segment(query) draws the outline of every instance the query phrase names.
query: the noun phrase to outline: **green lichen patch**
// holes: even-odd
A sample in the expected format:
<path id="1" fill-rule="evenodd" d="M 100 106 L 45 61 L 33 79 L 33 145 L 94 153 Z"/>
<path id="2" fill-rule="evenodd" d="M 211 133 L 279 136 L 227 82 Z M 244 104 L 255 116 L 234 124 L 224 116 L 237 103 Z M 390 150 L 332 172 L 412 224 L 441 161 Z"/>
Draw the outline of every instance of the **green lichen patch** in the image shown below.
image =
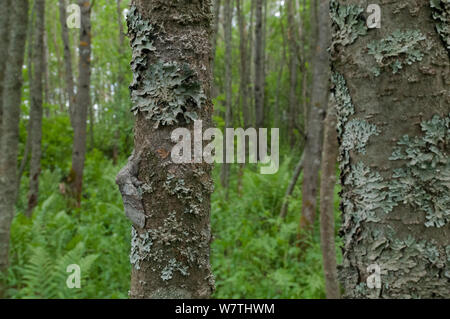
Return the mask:
<path id="1" fill-rule="evenodd" d="M 379 135 L 379 131 L 375 125 L 371 124 L 364 120 L 354 119 L 346 123 L 342 143 L 342 147 L 347 151 L 354 150 L 360 153 L 365 154 L 366 152 L 365 147 L 368 143 L 369 139 L 372 135 Z"/>
<path id="2" fill-rule="evenodd" d="M 358 231 L 362 222 L 378 222 L 380 219 L 379 213 L 386 214 L 392 211 L 395 204 L 390 197 L 387 184 L 378 172 L 373 172 L 360 161 L 356 164 L 351 166 L 348 174 L 344 178 L 343 183 L 348 190 L 341 194 L 344 212 L 344 222 L 342 227 L 346 235 L 345 247 L 350 247 L 353 237 Z"/>
<path id="3" fill-rule="evenodd" d="M 425 135 L 412 138 L 406 135 L 400 139 L 389 160 L 399 161 L 405 161 L 405 165 L 398 169 L 394 170 L 393 178 L 391 182 L 390 189 L 391 195 L 397 202 L 409 205 L 418 211 L 424 211 L 426 215 L 426 221 L 425 225 L 428 227 L 442 227 L 450 221 L 450 161 L 449 156 L 450 134 L 450 115 L 443 118 L 435 115 L 432 119 L 421 124 L 422 131 Z"/>
<path id="4" fill-rule="evenodd" d="M 367 34 L 367 28 L 363 14 L 364 10 L 362 7 L 355 5 L 345 5 L 333 0 L 330 3 L 330 15 L 332 22 L 332 37 L 331 52 L 334 53 L 337 46 L 346 46 L 354 43 L 359 36 Z"/>
<path id="5" fill-rule="evenodd" d="M 444 43 L 448 52 L 450 53 L 450 0 L 430 0 L 430 5 L 432 9 L 432 15 L 436 22 L 436 29 Z"/>
<path id="6" fill-rule="evenodd" d="M 198 118 L 195 110 L 200 108 L 206 99 L 200 84 L 195 74 L 186 63 L 168 62 L 159 61 L 148 68 L 143 74 L 144 78 L 141 87 L 132 90 L 132 100 L 134 104 L 132 110 L 134 113 L 141 112 L 145 114 L 147 119 L 155 121 L 156 128 L 160 125 L 172 125 L 178 123 L 180 119 L 179 114 L 188 123 Z"/>
<path id="7" fill-rule="evenodd" d="M 340 136 L 343 131 L 344 127 L 350 116 L 354 114 L 354 108 L 351 96 L 347 87 L 345 79 L 341 74 L 337 72 L 333 72 L 331 78 L 333 84 L 333 88 L 337 109 L 337 129 Z"/>
<path id="8" fill-rule="evenodd" d="M 425 40 L 426 38 L 419 30 L 409 30 L 403 31 L 397 30 L 387 37 L 387 38 L 372 42 L 367 45 L 368 53 L 374 57 L 377 64 L 377 68 L 374 68 L 374 75 L 378 76 L 381 70 L 389 67 L 392 71 L 393 75 L 402 69 L 404 65 L 410 65 L 415 62 L 421 61 L 424 55 L 420 47 L 420 42 Z"/>

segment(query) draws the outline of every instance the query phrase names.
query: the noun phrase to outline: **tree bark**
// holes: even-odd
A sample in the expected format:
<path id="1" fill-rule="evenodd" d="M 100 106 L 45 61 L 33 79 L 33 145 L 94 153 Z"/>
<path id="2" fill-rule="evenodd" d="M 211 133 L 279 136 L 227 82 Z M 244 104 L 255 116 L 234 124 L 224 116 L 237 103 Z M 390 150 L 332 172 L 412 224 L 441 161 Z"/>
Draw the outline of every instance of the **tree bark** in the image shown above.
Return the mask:
<path id="1" fill-rule="evenodd" d="M 450 256 L 450 165 L 449 156 L 450 134 L 450 102 L 448 90 L 450 86 L 449 55 L 443 40 L 447 37 L 441 23 L 448 24 L 448 6 L 445 1 L 417 0 L 400 8 L 396 2 L 383 3 L 381 29 L 366 29 L 365 8 L 359 6 L 360 1 L 333 1 L 330 10 L 333 23 L 333 40 L 332 44 L 334 93 L 337 103 L 343 218 L 341 233 L 343 237 L 343 264 L 339 273 L 348 298 L 449 298 Z M 446 20 L 443 10 L 447 10 Z"/>
<path id="2" fill-rule="evenodd" d="M 225 49 L 225 101 L 226 105 L 225 118 L 225 128 L 228 128 L 232 126 L 232 29 L 233 7 L 233 0 L 225 0 L 224 9 L 224 20 L 223 27 L 224 31 Z M 226 138 L 224 138 L 224 153 L 223 151 L 224 163 L 222 164 L 221 177 L 221 182 L 222 186 L 226 189 L 226 197 L 228 197 L 228 189 L 230 170 L 230 164 L 226 163 L 225 159 L 226 157 Z"/>
<path id="3" fill-rule="evenodd" d="M 28 200 L 27 216 L 30 217 L 34 208 L 38 204 L 39 184 L 39 177 L 41 169 L 41 152 L 43 104 L 43 84 L 44 66 L 45 62 L 44 57 L 44 49 L 43 44 L 44 40 L 45 20 L 45 0 L 35 0 L 36 20 L 35 27 L 33 56 L 32 60 L 33 66 L 33 74 L 30 91 L 31 105 L 30 113 L 31 129 L 31 133 L 28 137 L 31 141 L 30 177 Z"/>
<path id="4" fill-rule="evenodd" d="M 74 88 L 74 80 L 72 68 L 72 53 L 70 47 L 70 43 L 66 14 L 66 4 L 65 0 L 59 0 L 59 12 L 61 27 L 61 33 L 64 50 L 63 48 L 64 57 L 65 75 L 66 88 L 69 105 L 69 114 L 73 129 L 75 129 L 74 117 L 75 112 L 76 98 Z"/>
<path id="5" fill-rule="evenodd" d="M 3 10 L 0 11 L 0 39 L 2 39 L 2 44 L 0 47 L 0 137 L 1 139 L 2 129 L 1 131 L 3 108 L 3 84 L 5 76 L 6 63 L 8 54 L 8 48 L 10 33 L 10 25 L 9 21 L 10 17 L 11 0 L 5 0 L 3 4 Z"/>
<path id="6" fill-rule="evenodd" d="M 318 36 L 316 44 L 314 48 L 315 55 L 313 67 L 313 86 L 311 104 L 309 112 L 307 138 L 304 153 L 305 151 L 304 169 L 302 193 L 302 215 L 300 221 L 300 237 L 305 232 L 311 231 L 313 225 L 315 220 L 316 212 L 317 193 L 319 181 L 319 174 L 323 136 L 323 121 L 326 108 L 328 104 L 329 78 L 329 59 L 327 49 L 329 46 L 329 33 L 330 35 L 328 0 L 319 2 L 317 27 L 318 29 Z"/>
<path id="7" fill-rule="evenodd" d="M 6 65 L 2 97 L 3 101 L 2 131 L 0 149 L 0 246 L 0 272 L 4 272 L 8 266 L 9 243 L 10 227 L 14 214 L 14 206 L 17 194 L 16 190 L 17 180 L 17 161 L 19 141 L 19 129 L 22 77 L 22 68 L 24 59 L 25 39 L 26 39 L 28 15 L 28 1 L 24 0 L 17 0 L 11 2 L 11 9 L 9 13 L 14 26 L 11 30 L 11 37 L 9 43 L 7 64 Z M 0 297 L 4 292 L 4 287 L 0 282 Z"/>
<path id="8" fill-rule="evenodd" d="M 323 259 L 323 264 L 326 292 L 327 299 L 340 299 L 340 292 L 337 275 L 336 251 L 335 242 L 334 204 L 334 189 L 336 182 L 336 165 L 338 153 L 338 146 L 336 126 L 337 122 L 336 112 L 334 99 L 331 95 L 324 124 L 324 132 L 321 171 L 320 200 L 320 229 L 321 247 Z"/>
<path id="9" fill-rule="evenodd" d="M 211 176 L 211 165 L 201 161 L 177 164 L 172 161 L 170 153 L 175 143 L 170 137 L 175 128 L 186 128 L 192 137 L 194 128 L 192 118 L 202 120 L 203 129 L 211 127 L 212 119 L 211 87 L 212 83 L 211 52 L 212 23 L 211 4 L 210 0 L 198 0 L 178 2 L 170 2 L 159 0 L 133 0 L 127 21 L 133 54 L 131 65 L 135 80 L 130 87 L 136 117 L 135 130 L 135 149 L 127 164 L 119 173 L 116 180 L 122 195 L 126 214 L 132 222 L 132 245 L 130 257 L 132 268 L 130 298 L 208 298 L 215 287 L 209 261 L 209 253 L 211 237 L 210 224 L 210 194 L 213 188 Z M 196 146 L 201 145 L 202 141 L 196 141 Z M 154 93 L 149 100 L 150 89 Z M 169 106 L 174 101 L 179 104 Z"/>
<path id="10" fill-rule="evenodd" d="M 78 88 L 73 119 L 74 129 L 74 138 L 72 152 L 72 166 L 69 179 L 72 195 L 76 202 L 76 205 L 79 206 L 81 202 L 84 164 L 85 160 L 87 132 L 87 115 L 90 102 L 90 82 L 91 28 L 90 16 L 91 12 L 91 5 L 89 1 L 85 0 L 79 0 L 79 5 L 81 9 L 81 18 L 79 40 L 79 67 Z"/>

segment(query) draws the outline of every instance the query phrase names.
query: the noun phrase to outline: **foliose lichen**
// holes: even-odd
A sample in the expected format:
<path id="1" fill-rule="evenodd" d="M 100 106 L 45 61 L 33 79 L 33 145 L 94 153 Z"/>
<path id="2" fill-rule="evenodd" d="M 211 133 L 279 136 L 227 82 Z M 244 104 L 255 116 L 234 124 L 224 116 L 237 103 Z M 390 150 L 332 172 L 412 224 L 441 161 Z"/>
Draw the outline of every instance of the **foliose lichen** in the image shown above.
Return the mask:
<path id="1" fill-rule="evenodd" d="M 387 67 L 391 68 L 393 74 L 395 74 L 402 69 L 405 64 L 410 65 L 415 62 L 421 61 L 424 55 L 420 47 L 420 42 L 426 40 L 426 38 L 419 30 L 405 30 L 407 31 L 396 30 L 386 38 L 378 41 L 373 41 L 367 45 L 368 53 L 374 57 L 377 65 L 374 69 L 374 75 L 378 76 L 381 70 Z"/>
<path id="2" fill-rule="evenodd" d="M 365 154 L 366 152 L 365 147 L 368 143 L 369 139 L 372 135 L 379 135 L 379 131 L 376 125 L 369 123 L 364 120 L 354 119 L 345 124 L 344 134 L 342 141 L 342 147 L 347 151 L 354 150 L 360 153 Z"/>
<path id="3" fill-rule="evenodd" d="M 130 87 L 133 106 L 131 110 L 135 115 L 140 112 L 144 114 L 148 120 L 156 121 L 154 127 L 157 128 L 161 125 L 173 125 L 184 119 L 187 123 L 197 119 L 196 111 L 207 100 L 196 74 L 187 63 L 174 61 L 165 61 L 160 58 L 154 63 L 148 66 L 148 53 L 152 52 L 156 57 L 157 55 L 153 42 L 157 36 L 157 28 L 139 14 L 136 7 L 132 5 L 127 20 L 132 50 L 132 57 L 131 68 L 133 72 L 133 80 Z"/>
<path id="4" fill-rule="evenodd" d="M 363 14 L 364 10 L 362 7 L 355 5 L 347 5 L 341 4 L 337 1 L 333 0 L 330 3 L 330 15 L 332 22 L 332 41 L 330 49 L 333 54 L 336 50 L 336 46 L 346 46 L 354 43 L 359 36 L 367 34 L 367 28 Z"/>
<path id="5" fill-rule="evenodd" d="M 432 15 L 436 22 L 436 29 L 445 45 L 447 50 L 450 55 L 450 0 L 430 0 L 430 5 L 432 9 Z"/>
<path id="6" fill-rule="evenodd" d="M 425 225 L 428 227 L 442 227 L 450 221 L 450 161 L 449 156 L 450 134 L 450 113 L 448 117 L 441 118 L 436 114 L 430 121 L 425 121 L 421 124 L 421 128 L 424 135 L 411 138 L 407 135 L 401 138 L 389 159 L 395 161 L 405 161 L 405 165 L 400 168 L 394 170 L 390 186 L 390 192 L 393 199 L 397 202 L 409 205 L 417 211 L 423 211 L 426 215 L 426 221 Z"/>

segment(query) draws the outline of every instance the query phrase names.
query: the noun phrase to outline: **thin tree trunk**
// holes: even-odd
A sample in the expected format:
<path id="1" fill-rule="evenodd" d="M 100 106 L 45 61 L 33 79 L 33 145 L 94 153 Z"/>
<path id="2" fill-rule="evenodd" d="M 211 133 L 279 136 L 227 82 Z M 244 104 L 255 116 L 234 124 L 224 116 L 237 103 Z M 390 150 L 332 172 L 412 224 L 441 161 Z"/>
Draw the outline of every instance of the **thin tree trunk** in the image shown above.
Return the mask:
<path id="1" fill-rule="evenodd" d="M 210 224 L 210 194 L 212 190 L 211 165 L 201 161 L 178 164 L 172 162 L 170 153 L 175 143 L 169 138 L 175 128 L 186 128 L 185 133 L 193 135 L 194 125 L 190 118 L 193 111 L 205 130 L 212 126 L 212 112 L 211 89 L 212 81 L 210 37 L 212 33 L 210 0 L 169 2 L 157 0 L 133 0 L 127 21 L 133 53 L 131 65 L 136 79 L 130 86 L 136 116 L 135 131 L 135 149 L 127 164 L 119 173 L 116 180 L 122 195 L 126 214 L 133 223 L 130 261 L 132 266 L 130 298 L 209 298 L 214 288 L 214 280 L 210 269 L 209 254 L 211 237 Z M 148 93 L 152 89 L 166 93 L 154 96 L 154 114 L 141 109 Z M 144 35 L 145 43 L 140 42 L 140 35 Z M 177 105 L 168 106 L 174 101 L 179 101 Z M 189 90 L 189 98 L 183 93 Z M 149 45 L 155 50 L 146 50 Z"/>
<path id="2" fill-rule="evenodd" d="M 72 53 L 70 47 L 70 43 L 66 14 L 66 5 L 65 0 L 59 0 L 59 13 L 62 33 L 61 33 L 64 50 L 63 49 L 64 54 L 65 76 L 66 87 L 67 95 L 69 103 L 69 114 L 72 125 L 75 131 L 75 124 L 74 120 L 76 103 L 76 98 L 74 88 L 74 80 L 72 68 Z"/>
<path id="3" fill-rule="evenodd" d="M 41 169 L 41 152 L 43 104 L 43 91 L 44 59 L 44 49 L 43 44 L 44 40 L 45 20 L 45 0 L 35 0 L 34 6 L 36 11 L 36 21 L 35 25 L 33 57 L 32 59 L 33 67 L 33 73 L 30 92 L 31 102 L 30 114 L 31 128 L 31 133 L 28 137 L 31 141 L 30 177 L 28 200 L 27 216 L 30 217 L 34 208 L 38 204 L 39 184 L 39 177 Z"/>
<path id="4" fill-rule="evenodd" d="M 218 36 L 220 16 L 221 2 L 221 0 L 213 0 L 214 4 L 214 24 L 213 28 L 214 28 L 213 32 L 212 43 L 212 65 L 214 65 L 216 49 Z"/>
<path id="5" fill-rule="evenodd" d="M 239 47 L 240 51 L 240 86 L 241 104 L 243 113 L 244 127 L 247 128 L 251 126 L 251 118 L 249 110 L 249 99 L 250 95 L 249 92 L 250 74 L 248 66 L 248 43 L 246 31 L 246 25 L 245 16 L 242 9 L 241 4 L 242 0 L 236 0 L 237 15 L 240 39 Z"/>
<path id="6" fill-rule="evenodd" d="M 301 157 L 294 170 L 294 173 L 292 178 L 289 184 L 285 194 L 281 210 L 280 211 L 280 218 L 284 219 L 286 217 L 288 210 L 289 202 L 289 198 L 292 194 L 295 186 L 297 182 L 303 168 L 304 164 L 304 152 Z"/>
<path id="7" fill-rule="evenodd" d="M 359 1 L 333 1 L 330 14 L 334 22 L 345 22 L 333 24 L 333 83 L 337 105 L 342 193 L 342 207 L 343 264 L 339 272 L 347 298 L 450 298 L 449 280 L 450 268 L 450 104 L 448 92 L 450 85 L 450 51 L 443 41 L 449 37 L 441 27 L 445 11 L 450 9 L 446 1 L 417 0 L 408 2 L 408 9 L 393 15 L 398 9 L 397 2 L 383 3 L 382 28 L 366 30 L 365 7 L 359 7 Z M 350 18 L 342 20 L 337 12 L 353 12 Z M 342 37 L 344 29 L 355 35 L 347 40 Z"/>
<path id="8" fill-rule="evenodd" d="M 255 13 L 256 11 L 255 40 L 255 48 L 254 67 L 255 71 L 254 88 L 255 108 L 256 124 L 256 129 L 263 128 L 264 124 L 264 66 L 263 35 L 263 0 L 255 0 L 256 2 Z"/>
<path id="9" fill-rule="evenodd" d="M 298 104 L 297 94 L 298 78 L 298 59 L 299 49 L 297 43 L 298 40 L 297 27 L 295 19 L 295 9 L 294 0 L 286 0 L 286 5 L 288 25 L 288 37 L 289 59 L 289 86 L 288 115 L 288 133 L 290 146 L 292 147 L 296 144 L 294 131 L 296 123 Z"/>
<path id="10" fill-rule="evenodd" d="M 225 47 L 225 101 L 226 105 L 225 120 L 225 128 L 228 128 L 232 126 L 232 28 L 233 6 L 233 0 L 225 0 L 224 9 L 224 20 L 223 27 L 224 31 Z M 224 150 L 223 154 L 224 158 L 224 163 L 222 164 L 221 177 L 221 185 L 225 188 L 226 192 L 226 197 L 228 197 L 228 189 L 230 170 L 230 164 L 226 163 L 226 138 L 224 138 Z"/>
<path id="11" fill-rule="evenodd" d="M 312 100 L 311 107 L 309 112 L 307 138 L 305 148 L 304 170 L 302 190 L 302 215 L 300 221 L 300 238 L 311 232 L 315 220 L 316 210 L 317 195 L 319 180 L 319 172 L 321 159 L 323 135 L 323 121 L 328 102 L 329 80 L 329 59 L 327 49 L 329 46 L 329 33 L 330 35 L 328 1 L 324 0 L 319 3 L 317 27 L 318 27 L 318 39 L 314 50 L 315 54 L 314 64 Z"/>
<path id="12" fill-rule="evenodd" d="M 8 53 L 8 47 L 10 35 L 10 22 L 9 24 L 10 16 L 11 0 L 4 0 L 2 6 L 4 7 L 0 11 L 0 39 L 2 39 L 2 44 L 0 47 L 0 137 L 1 139 L 2 132 L 1 128 L 2 124 L 3 104 L 3 84 L 5 76 L 6 64 Z"/>
<path id="13" fill-rule="evenodd" d="M 16 189 L 17 181 L 17 161 L 19 141 L 19 131 L 20 111 L 22 80 L 22 68 L 24 59 L 25 41 L 27 32 L 28 10 L 28 0 L 16 0 L 11 3 L 11 10 L 7 13 L 11 15 L 11 25 L 12 25 L 8 51 L 8 57 L 6 65 L 2 98 L 3 102 L 2 130 L 0 148 L 0 248 L 0 272 L 4 272 L 8 266 L 10 227 L 14 214 L 14 209 L 17 193 Z M 4 285 L 0 282 L 0 298 L 4 293 Z"/>
<path id="14" fill-rule="evenodd" d="M 91 9 L 91 5 L 88 0 L 79 0 L 79 5 L 81 9 L 81 25 L 79 39 L 79 67 L 78 88 L 76 100 L 76 107 L 74 111 L 74 137 L 72 153 L 72 166 L 70 174 L 70 184 L 73 197 L 76 201 L 76 205 L 79 206 L 81 202 L 83 175 L 86 149 L 87 121 L 88 109 L 90 105 L 90 71 L 91 39 L 91 24 L 90 19 Z"/>
<path id="15" fill-rule="evenodd" d="M 320 229 L 321 247 L 323 259 L 323 264 L 326 292 L 327 299 L 340 299 L 340 293 L 337 275 L 336 250 L 335 243 L 334 203 L 334 189 L 336 182 L 336 165 L 338 153 L 338 146 L 336 126 L 337 122 L 334 98 L 330 95 L 330 99 L 324 125 L 324 135 L 321 170 L 320 203 Z"/>

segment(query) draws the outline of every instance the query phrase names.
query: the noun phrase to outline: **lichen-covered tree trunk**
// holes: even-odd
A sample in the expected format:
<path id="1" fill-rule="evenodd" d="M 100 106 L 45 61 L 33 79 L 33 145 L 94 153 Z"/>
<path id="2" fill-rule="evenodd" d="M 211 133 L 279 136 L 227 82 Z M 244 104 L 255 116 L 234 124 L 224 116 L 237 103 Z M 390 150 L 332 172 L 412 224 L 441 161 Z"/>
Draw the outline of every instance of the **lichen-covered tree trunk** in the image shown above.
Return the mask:
<path id="1" fill-rule="evenodd" d="M 28 16 L 28 0 L 16 0 L 12 1 L 10 15 L 11 13 L 11 29 L 8 53 L 8 57 L 6 65 L 2 97 L 3 101 L 2 131 L 0 145 L 0 272 L 4 272 L 8 265 L 10 227 L 14 214 L 14 206 L 17 194 L 16 190 L 17 180 L 17 161 L 19 141 L 19 131 L 20 111 L 22 80 L 22 68 L 24 57 L 24 53 Z M 3 293 L 3 286 L 0 281 L 0 298 Z"/>
<path id="2" fill-rule="evenodd" d="M 36 19 L 33 45 L 34 45 L 32 61 L 33 65 L 33 73 L 30 92 L 31 103 L 30 104 L 30 111 L 31 131 L 27 139 L 30 139 L 31 146 L 30 175 L 28 202 L 27 215 L 31 217 L 32 211 L 38 202 L 39 182 L 39 178 L 41 167 L 41 153 L 42 127 L 43 105 L 43 92 L 44 56 L 44 49 L 43 44 L 44 40 L 45 12 L 45 0 L 35 0 Z"/>
<path id="3" fill-rule="evenodd" d="M 304 231 L 309 232 L 314 224 L 316 214 L 317 200 L 317 196 L 319 184 L 319 171 L 320 167 L 323 133 L 323 121 L 328 102 L 329 80 L 329 56 L 327 50 L 329 45 L 330 31 L 328 1 L 321 1 L 318 5 L 317 32 L 317 40 L 314 49 L 313 84 L 311 100 L 311 105 L 308 114 L 308 121 L 307 138 L 305 147 L 304 168 L 302 191 L 302 213 L 300 221 L 300 235 L 303 236 Z"/>
<path id="4" fill-rule="evenodd" d="M 64 62 L 64 70 L 66 89 L 66 93 L 68 98 L 69 108 L 69 114 L 72 125 L 74 127 L 73 121 L 75 109 L 75 100 L 74 81 L 72 67 L 72 53 L 70 47 L 70 43 L 67 23 L 66 12 L 66 0 L 59 0 L 59 13 L 61 28 L 61 35 L 63 44 Z"/>
<path id="5" fill-rule="evenodd" d="M 81 202 L 84 164 L 85 160 L 87 132 L 87 120 L 88 110 L 90 103 L 90 91 L 91 35 L 91 24 L 90 20 L 91 8 L 90 2 L 86 0 L 79 0 L 78 3 L 81 9 L 81 14 L 79 40 L 79 64 L 78 87 L 75 108 L 73 114 L 74 138 L 72 152 L 72 166 L 69 178 L 70 180 L 71 193 L 77 204 L 79 206 Z"/>
<path id="6" fill-rule="evenodd" d="M 130 258 L 132 269 L 130 298 L 208 298 L 214 289 L 214 280 L 210 269 L 209 254 L 211 237 L 210 224 L 210 194 L 214 188 L 211 176 L 211 166 L 200 159 L 187 163 L 175 164 L 171 158 L 171 151 L 177 141 L 170 139 L 174 128 L 184 128 L 194 135 L 194 119 L 202 120 L 203 129 L 210 127 L 212 110 L 211 91 L 212 78 L 211 65 L 211 43 L 212 27 L 211 0 L 200 0 L 169 2 L 165 0 L 133 0 L 127 21 L 133 54 L 131 63 L 134 79 L 130 86 L 135 118 L 135 149 L 127 164 L 119 173 L 116 180 L 122 195 L 126 214 L 132 222 L 132 244 Z M 202 141 L 197 140 L 195 144 L 202 146 Z"/>
<path id="7" fill-rule="evenodd" d="M 333 23 L 333 40 L 331 48 L 333 59 L 333 88 L 337 103 L 341 174 L 343 223 L 342 228 L 344 261 L 339 273 L 348 297 L 377 298 L 450 298 L 450 163 L 449 156 L 450 134 L 450 110 L 449 91 L 450 83 L 448 42 L 449 10 L 448 1 L 417 0 L 386 2 L 381 5 L 381 28 L 367 30 L 362 1 L 331 1 L 330 12 Z"/>
<path id="8" fill-rule="evenodd" d="M 0 47 L 0 138 L 1 136 L 2 117 L 3 109 L 3 98 L 2 100 L 3 92 L 3 83 L 5 75 L 6 63 L 8 51 L 9 35 L 10 26 L 9 21 L 11 4 L 11 0 L 6 0 L 2 2 L 3 10 L 0 10 L 0 39 L 2 39 L 2 44 Z"/>

